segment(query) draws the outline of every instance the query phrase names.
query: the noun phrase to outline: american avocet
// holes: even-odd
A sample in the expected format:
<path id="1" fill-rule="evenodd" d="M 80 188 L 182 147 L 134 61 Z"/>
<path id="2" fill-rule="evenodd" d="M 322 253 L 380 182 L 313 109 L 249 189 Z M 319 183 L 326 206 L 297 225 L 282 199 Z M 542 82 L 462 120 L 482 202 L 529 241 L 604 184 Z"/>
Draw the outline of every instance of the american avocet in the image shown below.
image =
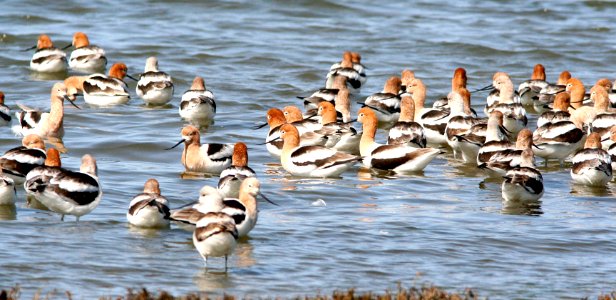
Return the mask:
<path id="1" fill-rule="evenodd" d="M 577 150 L 583 145 L 585 136 L 584 132 L 580 129 L 571 121 L 566 119 L 566 114 L 564 113 L 554 122 L 549 122 L 547 117 L 542 119 L 543 124 L 533 132 L 533 141 L 537 146 L 534 151 L 535 155 L 543 158 L 547 166 L 547 159 L 558 159 L 561 166 L 564 159 Z M 568 98 L 565 96 L 559 96 L 559 101 L 554 109 L 559 111 L 566 110 L 568 106 L 567 102 Z"/>
<path id="2" fill-rule="evenodd" d="M 256 173 L 248 165 L 248 157 L 247 146 L 241 142 L 237 142 L 234 146 L 231 166 L 222 171 L 218 183 L 218 188 L 223 198 L 237 198 L 239 195 L 240 187 L 243 180 L 250 177 L 256 177 Z"/>
<path id="3" fill-rule="evenodd" d="M 556 84 L 549 84 L 546 86 L 539 92 L 538 99 L 534 104 L 534 109 L 539 112 L 543 112 L 546 106 L 549 106 L 549 104 L 553 103 L 556 94 L 560 93 L 565 91 L 566 85 L 568 80 L 572 77 L 570 72 L 565 70 L 565 71 L 561 72 L 558 79 Z"/>
<path id="4" fill-rule="evenodd" d="M 397 93 L 401 96 L 400 97 L 412 95 L 407 91 L 408 86 L 409 87 L 410 87 L 412 80 L 415 79 L 415 74 L 412 70 L 406 69 L 404 69 L 401 73 L 400 80 L 401 78 L 401 87 L 399 92 Z"/>
<path id="5" fill-rule="evenodd" d="M 454 136 L 451 141 L 455 148 L 454 153 L 454 158 L 459 158 L 457 154 L 461 154 L 462 160 L 466 163 L 475 163 L 481 146 L 485 143 L 486 139 L 488 123 L 479 122 L 471 125 L 469 129 L 464 133 L 459 134 Z"/>
<path id="6" fill-rule="evenodd" d="M 607 151 L 612 161 L 611 167 L 612 165 L 612 170 L 616 170 L 616 126 L 612 126 L 610 130 L 610 137 L 609 142 L 610 144 Z"/>
<path id="7" fill-rule="evenodd" d="M 126 215 L 128 222 L 132 225 L 145 228 L 161 228 L 169 226 L 169 220 L 170 214 L 168 206 L 168 201 L 161 193 L 158 181 L 155 179 L 148 179 L 144 185 L 143 193 L 136 195 L 131 201 L 129 205 L 129 209 Z"/>
<path id="8" fill-rule="evenodd" d="M 503 114 L 498 111 L 493 111 L 490 115 L 486 128 L 486 133 L 483 144 L 480 140 L 475 139 L 473 140 L 463 136 L 463 139 L 468 139 L 468 143 L 463 143 L 462 152 L 464 157 L 473 158 L 474 156 L 475 162 L 479 165 L 488 161 L 494 154 L 504 150 L 513 148 L 513 144 L 509 142 L 506 129 L 503 126 Z"/>
<path id="9" fill-rule="evenodd" d="M 256 126 L 257 129 L 269 124 L 270 129 L 265 140 L 266 147 L 269 153 L 275 156 L 280 156 L 282 152 L 283 142 L 279 139 L 280 135 L 279 130 L 282 125 L 286 123 L 286 119 L 282 110 L 275 108 L 270 108 L 266 115 L 267 123 Z M 301 135 L 300 142 L 300 146 L 317 145 L 322 146 L 326 144 L 328 138 L 320 134 L 310 131 Z"/>
<path id="10" fill-rule="evenodd" d="M 280 137 L 279 130 L 282 125 L 286 123 L 286 118 L 285 120 L 284 114 L 281 109 L 276 108 L 272 108 L 268 110 L 266 116 L 267 122 L 264 124 L 256 126 L 255 128 L 260 128 L 266 125 L 269 125 L 269 130 L 265 140 L 266 147 L 269 153 L 275 156 L 280 156 L 282 150 L 283 142 L 278 138 Z M 326 138 L 322 137 L 321 145 L 324 145 L 327 140 Z"/>
<path id="11" fill-rule="evenodd" d="M 67 97 L 70 99 L 75 100 L 79 95 L 83 95 L 84 91 L 83 90 L 83 84 L 86 79 L 88 79 L 88 76 L 70 76 L 70 77 L 65 78 L 64 83 L 67 89 Z"/>
<path id="12" fill-rule="evenodd" d="M 109 70 L 108 76 L 101 74 L 94 74 L 90 76 L 83 82 L 84 96 L 84 101 L 89 104 L 99 106 L 107 106 L 125 104 L 130 101 L 130 95 L 126 84 L 123 80 L 125 76 L 134 79 L 127 74 L 127 66 L 123 63 L 115 63 Z"/>
<path id="13" fill-rule="evenodd" d="M 607 93 L 608 93 L 608 97 L 611 109 L 612 108 L 616 108 L 616 90 L 613 89 L 613 84 L 609 79 L 605 78 L 601 78 L 594 84 L 598 86 L 604 87 Z"/>
<path id="14" fill-rule="evenodd" d="M 336 96 L 338 95 L 339 89 L 337 88 L 321 88 L 311 94 L 310 96 L 306 97 L 301 96 L 297 96 L 297 98 L 303 100 L 304 109 L 309 116 L 315 114 L 319 103 L 325 101 L 329 102 L 333 104 L 335 103 Z M 342 77 L 338 77 L 337 81 L 338 80 L 346 80 Z"/>
<path id="15" fill-rule="evenodd" d="M 612 86 L 613 87 L 611 91 L 608 91 L 608 96 L 610 103 L 611 108 L 616 108 L 616 87 L 615 89 L 613 83 Z"/>
<path id="16" fill-rule="evenodd" d="M 342 121 L 346 123 L 351 122 L 351 109 L 350 94 L 349 90 L 344 87 L 341 87 L 338 92 L 337 96 L 335 99 L 334 105 L 336 113 L 337 118 L 340 117 Z"/>
<path id="17" fill-rule="evenodd" d="M 215 212 L 211 212 L 204 215 L 198 220 L 193 236 L 193 244 L 202 257 L 207 269 L 207 259 L 210 257 L 225 257 L 225 272 L 227 269 L 227 261 L 228 257 L 235 249 L 238 237 L 238 232 L 233 219 L 228 215 L 224 213 Z"/>
<path id="18" fill-rule="evenodd" d="M 421 148 L 426 147 L 426 138 L 423 127 L 418 123 L 414 121 L 415 112 L 415 108 L 413 100 L 411 96 L 403 96 L 401 102 L 401 111 L 399 119 L 389 131 L 388 136 L 387 144 L 407 144 Z"/>
<path id="19" fill-rule="evenodd" d="M 147 105 L 161 106 L 167 104 L 172 98 L 174 90 L 174 86 L 171 78 L 166 72 L 159 71 L 158 66 L 158 61 L 156 57 L 149 57 L 146 61 L 145 69 L 144 73 L 140 74 L 136 89 L 137 95 L 142 98 Z"/>
<path id="20" fill-rule="evenodd" d="M 411 81 L 410 86 L 406 86 L 406 91 L 411 94 L 414 102 L 415 112 L 414 120 L 423 126 L 427 141 L 427 144 L 432 145 L 443 145 L 447 144 L 447 140 L 445 136 L 445 130 L 448 122 L 451 117 L 450 110 L 448 109 L 425 108 L 426 88 L 420 79 L 416 78 Z"/>
<path id="21" fill-rule="evenodd" d="M 99 72 L 104 70 L 107 63 L 107 59 L 105 56 L 105 51 L 101 48 L 96 46 L 90 45 L 89 40 L 86 34 L 82 32 L 76 32 L 73 36 L 72 44 L 68 45 L 64 49 L 68 48 L 72 46 L 75 48 L 72 52 L 70 57 L 69 64 L 70 68 L 76 71 L 87 73 Z"/>
<path id="22" fill-rule="evenodd" d="M 397 94 L 400 98 L 401 99 L 406 96 L 411 96 L 412 98 L 412 95 L 408 90 L 412 82 L 416 77 L 414 71 L 413 71 L 409 69 L 406 69 L 402 70 L 400 78 L 401 82 L 400 89 Z"/>
<path id="23" fill-rule="evenodd" d="M 385 170 L 392 170 L 396 172 L 414 172 L 423 170 L 441 151 L 433 148 L 419 148 L 411 147 L 405 144 L 381 145 L 375 142 L 375 137 L 377 129 L 377 118 L 374 112 L 368 107 L 364 107 L 359 110 L 358 115 L 358 121 L 363 124 L 363 131 L 360 143 L 360 152 L 364 165 L 368 167 Z"/>
<path id="24" fill-rule="evenodd" d="M 12 178 L 4 174 L 0 173 L 0 205 L 14 205 L 16 189 L 15 188 L 15 183 Z"/>
<path id="25" fill-rule="evenodd" d="M 300 135 L 306 132 L 319 130 L 323 126 L 318 122 L 320 121 L 309 118 L 304 118 L 301 111 L 298 107 L 294 106 L 287 106 L 283 108 L 283 112 L 286 122 L 292 124 L 297 128 L 300 133 Z"/>
<path id="26" fill-rule="evenodd" d="M 520 167 L 522 156 L 522 152 L 527 149 L 531 150 L 533 143 L 531 130 L 525 128 L 520 131 L 514 148 L 510 149 L 505 149 L 496 152 L 492 152 L 487 161 L 485 161 L 486 157 L 483 158 L 481 150 L 478 156 L 478 167 L 484 169 L 490 170 L 502 176 L 508 171 L 515 167 Z"/>
<path id="27" fill-rule="evenodd" d="M 35 134 L 26 135 L 22 140 L 22 146 L 10 149 L 4 153 L 0 159 L 0 165 L 3 174 L 14 180 L 15 184 L 19 185 L 23 184 L 26 179 L 26 175 L 35 167 L 43 165 L 46 159 L 45 146 L 44 142 L 41 137 Z"/>
<path id="28" fill-rule="evenodd" d="M 217 188 L 205 185 L 199 190 L 199 196 L 198 200 L 177 208 L 170 211 L 170 218 L 174 221 L 189 225 L 195 225 L 204 214 L 211 212 L 220 212 L 225 207 L 222 196 Z"/>
<path id="29" fill-rule="evenodd" d="M 454 70 L 454 73 L 452 77 L 451 84 L 451 91 L 456 91 L 462 88 L 466 89 L 467 87 L 467 83 L 468 79 L 467 77 L 466 70 L 463 68 L 459 67 Z"/>
<path id="30" fill-rule="evenodd" d="M 398 94 L 401 88 L 401 79 L 396 76 L 391 76 L 386 82 L 382 92 L 373 94 L 365 99 L 364 106 L 368 106 L 374 110 L 381 126 L 389 128 L 398 120 L 400 112 L 400 97 Z"/>
<path id="31" fill-rule="evenodd" d="M 453 150 L 455 158 L 460 153 L 465 162 L 474 162 L 476 159 L 476 155 L 466 155 L 462 150 L 463 144 L 470 142 L 460 137 L 470 132 L 474 125 L 482 124 L 486 124 L 488 120 L 473 117 L 470 108 L 470 93 L 465 88 L 461 88 L 456 91 L 450 93 L 448 97 L 449 99 L 450 111 L 450 117 L 445 130 L 445 135 L 448 144 Z M 485 136 L 485 130 L 486 126 L 481 126 L 480 128 L 476 127 L 474 129 L 474 136 Z M 471 146 L 474 148 L 479 149 L 475 146 Z"/>
<path id="32" fill-rule="evenodd" d="M 501 187 L 503 200 L 511 202 L 533 202 L 539 200 L 542 196 L 544 192 L 543 179 L 541 174 L 534 166 L 533 152 L 529 149 L 527 149 L 523 151 L 522 150 L 520 166 L 507 171 Z"/>
<path id="33" fill-rule="evenodd" d="M 68 100 L 75 107 L 80 108 L 68 97 L 66 87 L 62 81 L 54 84 L 51 90 L 51 108 L 49 113 L 36 110 L 21 106 L 25 111 L 16 112 L 15 114 L 20 124 L 12 127 L 13 132 L 19 135 L 36 134 L 42 137 L 47 137 L 62 138 L 64 135 L 63 121 L 64 113 L 64 99 Z"/>
<path id="34" fill-rule="evenodd" d="M 62 172 L 61 165 L 60 155 L 58 150 L 54 148 L 49 148 L 46 153 L 46 157 L 43 165 L 37 166 L 27 173 L 24 184 L 26 191 L 28 186 L 32 186 L 36 184 L 44 184 L 51 178 L 58 175 Z M 28 195 L 26 198 L 26 203 L 28 207 L 49 210 L 45 206 L 40 203 L 33 195 Z"/>
<path id="35" fill-rule="evenodd" d="M 351 60 L 353 64 L 353 68 L 359 73 L 360 77 L 360 82 L 361 82 L 363 86 L 367 80 L 367 76 L 365 72 L 365 67 L 361 62 L 361 57 L 360 53 L 356 52 L 351 52 Z"/>
<path id="36" fill-rule="evenodd" d="M 27 173 L 25 185 L 29 185 L 28 181 L 32 180 L 32 178 L 41 176 L 48 177 L 52 177 L 58 174 L 62 171 L 61 169 L 61 164 L 60 155 L 58 150 L 54 148 L 49 148 L 46 152 L 46 157 L 43 165 L 37 166 Z"/>
<path id="37" fill-rule="evenodd" d="M 487 114 L 497 105 L 503 101 L 508 104 L 511 103 L 520 103 L 520 98 L 518 92 L 513 88 L 513 84 L 510 79 L 508 74 L 503 72 L 496 72 L 493 76 L 491 84 L 475 91 L 474 92 L 489 90 L 492 90 L 489 94 L 486 99 L 486 104 L 483 111 Z M 501 97 L 501 90 L 502 86 L 506 88 L 504 97 Z"/>
<path id="38" fill-rule="evenodd" d="M 528 121 L 526 111 L 523 106 L 519 101 L 519 98 L 515 98 L 513 84 L 508 74 L 503 72 L 496 72 L 493 77 L 493 84 L 494 88 L 499 90 L 499 99 L 491 105 L 489 103 L 486 107 L 486 114 L 494 110 L 497 110 L 502 112 L 504 116 L 504 127 L 515 137 L 519 131 L 527 125 Z"/>
<path id="39" fill-rule="evenodd" d="M 337 120 L 335 107 L 330 102 L 323 102 L 319 104 L 318 115 L 321 116 L 322 128 L 317 133 L 322 134 L 328 137 L 328 140 L 325 146 L 331 148 L 353 154 L 359 154 L 359 143 L 361 136 L 349 123 L 338 123 Z"/>
<path id="40" fill-rule="evenodd" d="M 603 140 L 607 141 L 610 136 L 610 130 L 616 123 L 616 112 L 612 111 L 608 111 L 609 102 L 608 95 L 604 87 L 598 86 L 594 86 L 591 90 L 591 98 L 594 102 L 595 106 L 594 106 L 596 114 L 595 118 L 593 119 L 590 127 L 592 132 L 598 133 Z M 610 143 L 604 142 L 602 148 L 607 149 Z"/>
<path id="41" fill-rule="evenodd" d="M 573 165 L 570 172 L 574 183 L 592 186 L 605 186 L 612 178 L 612 174 L 611 157 L 606 151 L 601 148 L 601 137 L 598 133 L 593 132 L 587 138 L 583 149 L 579 151 L 573 156 L 572 161 Z"/>
<path id="42" fill-rule="evenodd" d="M 250 177 L 243 180 L 240 187 L 239 198 L 230 198 L 224 199 L 224 203 L 225 207 L 221 211 L 229 215 L 233 218 L 238 231 L 238 237 L 246 237 L 250 231 L 255 227 L 258 217 L 258 213 L 256 196 L 258 195 L 267 201 L 275 205 L 278 205 L 265 197 L 260 191 L 260 183 L 258 179 L 254 177 Z"/>
<path id="43" fill-rule="evenodd" d="M 214 94 L 209 90 L 206 89 L 204 81 L 202 77 L 195 77 L 189 90 L 185 92 L 182 96 L 179 108 L 179 113 L 182 118 L 196 125 L 207 125 L 212 122 L 216 113 L 216 106 Z"/>
<path id="44" fill-rule="evenodd" d="M 548 159 L 557 159 L 562 166 L 564 159 L 577 150 L 583 143 L 585 134 L 570 121 L 562 121 L 554 123 L 548 123 L 537 129 L 533 134 L 533 140 L 537 147 L 534 151 L 536 155 L 543 158 L 547 166 Z"/>
<path id="45" fill-rule="evenodd" d="M 30 68 L 34 71 L 44 73 L 49 73 L 62 72 L 66 71 L 66 65 L 67 61 L 65 52 L 54 47 L 52 42 L 48 35 L 43 34 L 38 37 L 37 45 L 25 50 L 37 49 L 30 62 Z"/>
<path id="46" fill-rule="evenodd" d="M 10 109 L 9 107 L 5 105 L 5 95 L 1 90 L 0 93 L 0 126 L 4 126 L 5 125 L 10 124 L 11 120 L 12 120 L 11 116 Z"/>
<path id="47" fill-rule="evenodd" d="M 329 71 L 326 77 L 326 81 L 325 88 L 334 88 L 334 82 L 337 77 L 344 77 L 346 81 L 347 88 L 349 89 L 350 93 L 354 94 L 359 93 L 362 85 L 362 78 L 360 74 L 354 67 L 352 60 L 352 54 L 349 52 L 345 52 L 343 55 L 343 59 L 340 63 L 339 67 Z"/>
<path id="48" fill-rule="evenodd" d="M 301 146 L 299 132 L 292 124 L 283 124 L 280 129 L 280 136 L 284 142 L 281 155 L 281 163 L 284 169 L 293 176 L 314 177 L 336 177 L 348 169 L 362 159 L 357 156 L 320 146 Z"/>
<path id="49" fill-rule="evenodd" d="M 342 60 L 331 65 L 330 69 L 328 70 L 332 71 L 341 67 L 341 65 L 342 61 L 346 59 L 347 60 L 352 62 L 352 52 L 350 51 L 344 51 L 343 53 Z"/>
<path id="50" fill-rule="evenodd" d="M 467 79 L 466 70 L 463 68 L 456 68 L 453 75 L 451 85 L 451 92 L 456 91 L 461 88 L 467 89 Z M 445 96 L 436 100 L 433 104 L 433 108 L 440 109 L 444 109 L 449 108 L 449 100 L 447 96 Z"/>
<path id="51" fill-rule="evenodd" d="M 362 84 L 362 85 L 366 82 L 367 78 L 365 71 L 365 67 L 361 62 L 361 57 L 360 53 L 356 52 L 350 52 L 352 65 L 355 70 L 359 73 L 360 77 L 359 79 Z M 330 72 L 341 67 L 341 62 L 333 64 L 330 68 Z M 344 56 L 343 54 L 343 58 L 344 60 Z"/>
<path id="52" fill-rule="evenodd" d="M 232 164 L 233 145 L 228 144 L 210 143 L 201 145 L 199 129 L 189 124 L 183 128 L 181 132 L 182 138 L 179 142 L 166 150 L 172 149 L 183 143 L 185 146 L 183 151 L 181 160 L 187 172 L 191 172 L 206 173 L 218 175 Z"/>
<path id="53" fill-rule="evenodd" d="M 602 96 L 599 102 L 594 102 L 594 107 L 582 105 L 586 94 L 586 90 L 582 82 L 577 78 L 571 78 L 566 83 L 565 90 L 570 96 L 570 108 L 568 109 L 570 114 L 570 120 L 579 128 L 586 132 L 588 132 L 592 125 L 593 120 L 596 118 L 597 114 L 606 112 L 609 105 L 607 100 L 603 101 Z"/>
<path id="54" fill-rule="evenodd" d="M 25 186 L 26 192 L 32 195 L 45 206 L 51 210 L 62 215 L 62 221 L 67 214 L 76 216 L 78 222 L 80 217 L 92 211 L 100 202 L 102 195 L 102 190 L 98 180 L 96 160 L 91 155 L 87 154 L 82 157 L 81 167 L 79 172 L 72 171 L 64 169 L 58 174 L 52 177 L 43 178 L 39 181 L 33 181 L 31 185 Z"/>
<path id="55" fill-rule="evenodd" d="M 526 106 L 535 104 L 534 103 L 538 100 L 538 96 L 542 89 L 546 87 L 549 84 L 546 80 L 545 67 L 541 64 L 536 64 L 533 69 L 533 73 L 530 80 L 525 81 L 520 84 L 517 90 L 520 96 L 521 104 Z"/>
<path id="56" fill-rule="evenodd" d="M 567 121 L 571 119 L 571 115 L 569 112 L 569 108 L 571 107 L 570 100 L 570 95 L 567 93 L 560 93 L 556 95 L 554 102 L 553 109 L 542 113 L 537 120 L 537 127 L 540 127 L 548 123 L 555 123 L 561 121 Z"/>

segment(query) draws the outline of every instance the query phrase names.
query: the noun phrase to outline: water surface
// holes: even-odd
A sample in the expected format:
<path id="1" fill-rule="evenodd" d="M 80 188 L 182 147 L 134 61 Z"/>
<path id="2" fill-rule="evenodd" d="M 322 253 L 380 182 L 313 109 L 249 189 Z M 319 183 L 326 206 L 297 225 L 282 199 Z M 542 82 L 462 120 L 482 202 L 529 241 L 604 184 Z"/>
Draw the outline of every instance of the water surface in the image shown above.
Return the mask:
<path id="1" fill-rule="evenodd" d="M 598 191 L 571 185 L 568 169 L 543 168 L 546 190 L 540 206 L 529 211 L 503 208 L 499 180 L 486 180 L 481 172 L 453 160 L 450 153 L 433 161 L 423 173 L 400 177 L 375 173 L 356 167 L 343 174 L 342 179 L 302 179 L 289 177 L 260 144 L 268 130 L 252 131 L 250 126 L 265 121 L 266 109 L 300 103 L 294 98 L 322 86 L 327 69 L 348 49 L 361 52 L 369 77 L 360 99 L 380 90 L 386 78 L 410 67 L 428 86 L 428 102 L 447 93 L 454 68 L 466 67 L 471 88 L 487 85 L 495 71 L 508 71 L 516 84 L 530 77 L 534 63 L 544 63 L 550 82 L 565 68 L 589 86 L 600 77 L 614 78 L 614 3 L 570 1 L 558 2 L 531 1 L 497 2 L 471 1 L 388 3 L 321 1 L 263 3 L 180 1 L 150 1 L 146 3 L 63 1 L 42 4 L 37 1 L 5 1 L 0 8 L 0 87 L 7 95 L 7 103 L 15 109 L 17 102 L 48 110 L 52 80 L 44 80 L 27 70 L 31 52 L 19 51 L 34 44 L 38 35 L 46 32 L 60 48 L 70 42 L 73 32 L 86 31 L 92 43 L 105 47 L 110 63 L 121 61 L 128 65 L 130 74 L 140 73 L 148 56 L 157 55 L 161 69 L 171 74 L 177 88 L 171 108 L 146 109 L 134 93 L 134 83 L 129 83 L 133 98 L 127 106 L 94 109 L 81 102 L 82 111 L 67 105 L 65 145 L 70 151 L 62 156 L 64 166 L 77 169 L 82 155 L 89 152 L 97 158 L 104 195 L 99 207 L 76 224 L 70 216 L 62 223 L 56 214 L 25 208 L 23 190 L 18 190 L 17 208 L 1 210 L 0 274 L 0 281 L 6 287 L 19 283 L 26 299 L 38 290 L 71 290 L 77 300 L 124 293 L 126 288 L 145 287 L 178 293 L 204 291 L 213 294 L 295 296 L 351 287 L 376 291 L 428 281 L 450 289 L 473 288 L 492 299 L 531 298 L 578 298 L 612 290 L 615 280 L 616 259 L 612 254 L 616 244 L 614 184 Z M 250 166 L 257 171 L 265 194 L 281 205 L 276 207 L 260 202 L 260 220 L 249 241 L 240 244 L 230 260 L 230 273 L 222 275 L 223 259 L 213 260 L 207 274 L 189 233 L 173 226 L 170 230 L 152 231 L 129 228 L 125 219 L 128 203 L 150 176 L 156 178 L 174 207 L 196 199 L 200 186 L 218 182 L 216 178 L 181 179 L 180 149 L 163 150 L 178 141 L 183 122 L 177 112 L 178 101 L 196 74 L 202 76 L 217 98 L 218 115 L 201 140 L 232 143 L 244 140 L 250 147 Z M 0 131 L 0 148 L 4 151 L 20 143 L 7 127 Z M 475 109 L 482 110 L 484 94 L 473 97 Z M 327 205 L 312 205 L 321 198 Z"/>

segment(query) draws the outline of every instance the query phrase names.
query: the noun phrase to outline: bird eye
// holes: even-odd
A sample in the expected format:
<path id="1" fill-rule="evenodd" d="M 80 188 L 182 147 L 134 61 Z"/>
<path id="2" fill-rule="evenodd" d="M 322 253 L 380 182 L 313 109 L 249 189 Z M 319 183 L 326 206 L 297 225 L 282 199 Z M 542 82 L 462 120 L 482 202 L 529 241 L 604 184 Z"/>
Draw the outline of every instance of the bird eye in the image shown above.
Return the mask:
<path id="1" fill-rule="evenodd" d="M 288 111 L 287 113 L 285 110 L 284 115 L 288 115 Z"/>

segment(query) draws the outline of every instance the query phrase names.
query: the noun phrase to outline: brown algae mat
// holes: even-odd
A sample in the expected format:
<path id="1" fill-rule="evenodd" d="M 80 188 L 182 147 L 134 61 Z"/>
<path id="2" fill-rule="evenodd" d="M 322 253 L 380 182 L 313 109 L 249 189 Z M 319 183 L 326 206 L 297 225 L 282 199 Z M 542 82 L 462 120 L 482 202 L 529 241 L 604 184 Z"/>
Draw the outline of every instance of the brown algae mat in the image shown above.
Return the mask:
<path id="1" fill-rule="evenodd" d="M 358 293 L 352 288 L 345 291 L 335 291 L 330 295 L 325 295 L 317 294 L 313 296 L 295 297 L 291 299 L 302 300 L 466 300 L 487 299 L 489 298 L 480 298 L 472 289 L 467 289 L 460 293 L 451 293 L 434 286 L 424 286 L 420 288 L 413 287 L 406 289 L 399 286 L 397 291 L 393 292 L 389 291 L 382 293 L 378 293 L 368 292 Z M 100 300 L 201 300 L 220 299 L 224 300 L 249 299 L 245 297 L 241 298 L 230 295 L 217 296 L 211 297 L 204 293 L 194 293 L 177 296 L 175 296 L 165 291 L 150 292 L 144 288 L 139 290 L 128 290 L 126 296 L 101 297 Z M 39 291 L 34 295 L 33 299 L 39 300 L 46 299 L 63 299 L 72 300 L 72 295 L 69 291 L 61 292 L 56 290 L 43 295 Z M 0 300 L 16 300 L 20 299 L 20 288 L 17 286 L 0 292 Z M 616 291 L 609 294 L 603 294 L 597 297 L 598 300 L 616 300 Z M 264 297 L 259 296 L 258 299 L 273 299 L 266 296 Z"/>

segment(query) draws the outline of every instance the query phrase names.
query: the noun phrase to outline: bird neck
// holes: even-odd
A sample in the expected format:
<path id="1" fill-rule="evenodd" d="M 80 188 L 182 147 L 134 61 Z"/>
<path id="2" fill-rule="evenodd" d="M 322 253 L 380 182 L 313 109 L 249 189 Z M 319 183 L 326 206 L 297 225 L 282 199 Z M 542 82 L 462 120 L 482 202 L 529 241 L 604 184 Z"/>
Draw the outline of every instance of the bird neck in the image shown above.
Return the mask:
<path id="1" fill-rule="evenodd" d="M 48 121 L 48 126 L 49 130 L 54 131 L 55 131 L 63 126 L 63 117 L 64 113 L 63 106 L 63 100 L 60 98 L 54 97 L 51 102 L 51 106 Z"/>
<path id="2" fill-rule="evenodd" d="M 399 121 L 402 122 L 412 122 L 414 121 L 415 109 L 413 102 L 413 100 L 409 98 L 406 98 L 402 100 L 401 105 L 401 112 L 399 117 Z"/>
<path id="3" fill-rule="evenodd" d="M 360 154 L 363 156 L 368 156 L 370 151 L 375 142 L 375 137 L 377 129 L 377 120 L 364 120 L 362 131 L 363 131 L 360 142 Z"/>
<path id="4" fill-rule="evenodd" d="M 337 119 L 337 115 L 335 110 L 334 110 L 326 109 L 328 110 L 323 110 L 322 118 L 321 121 L 323 125 L 329 124 L 332 123 L 336 123 Z"/>
<path id="5" fill-rule="evenodd" d="M 257 213 L 257 202 L 255 196 L 246 191 L 240 191 L 239 199 L 241 203 L 245 206 L 246 210 L 246 212 L 250 217 L 254 218 L 254 217 Z"/>

